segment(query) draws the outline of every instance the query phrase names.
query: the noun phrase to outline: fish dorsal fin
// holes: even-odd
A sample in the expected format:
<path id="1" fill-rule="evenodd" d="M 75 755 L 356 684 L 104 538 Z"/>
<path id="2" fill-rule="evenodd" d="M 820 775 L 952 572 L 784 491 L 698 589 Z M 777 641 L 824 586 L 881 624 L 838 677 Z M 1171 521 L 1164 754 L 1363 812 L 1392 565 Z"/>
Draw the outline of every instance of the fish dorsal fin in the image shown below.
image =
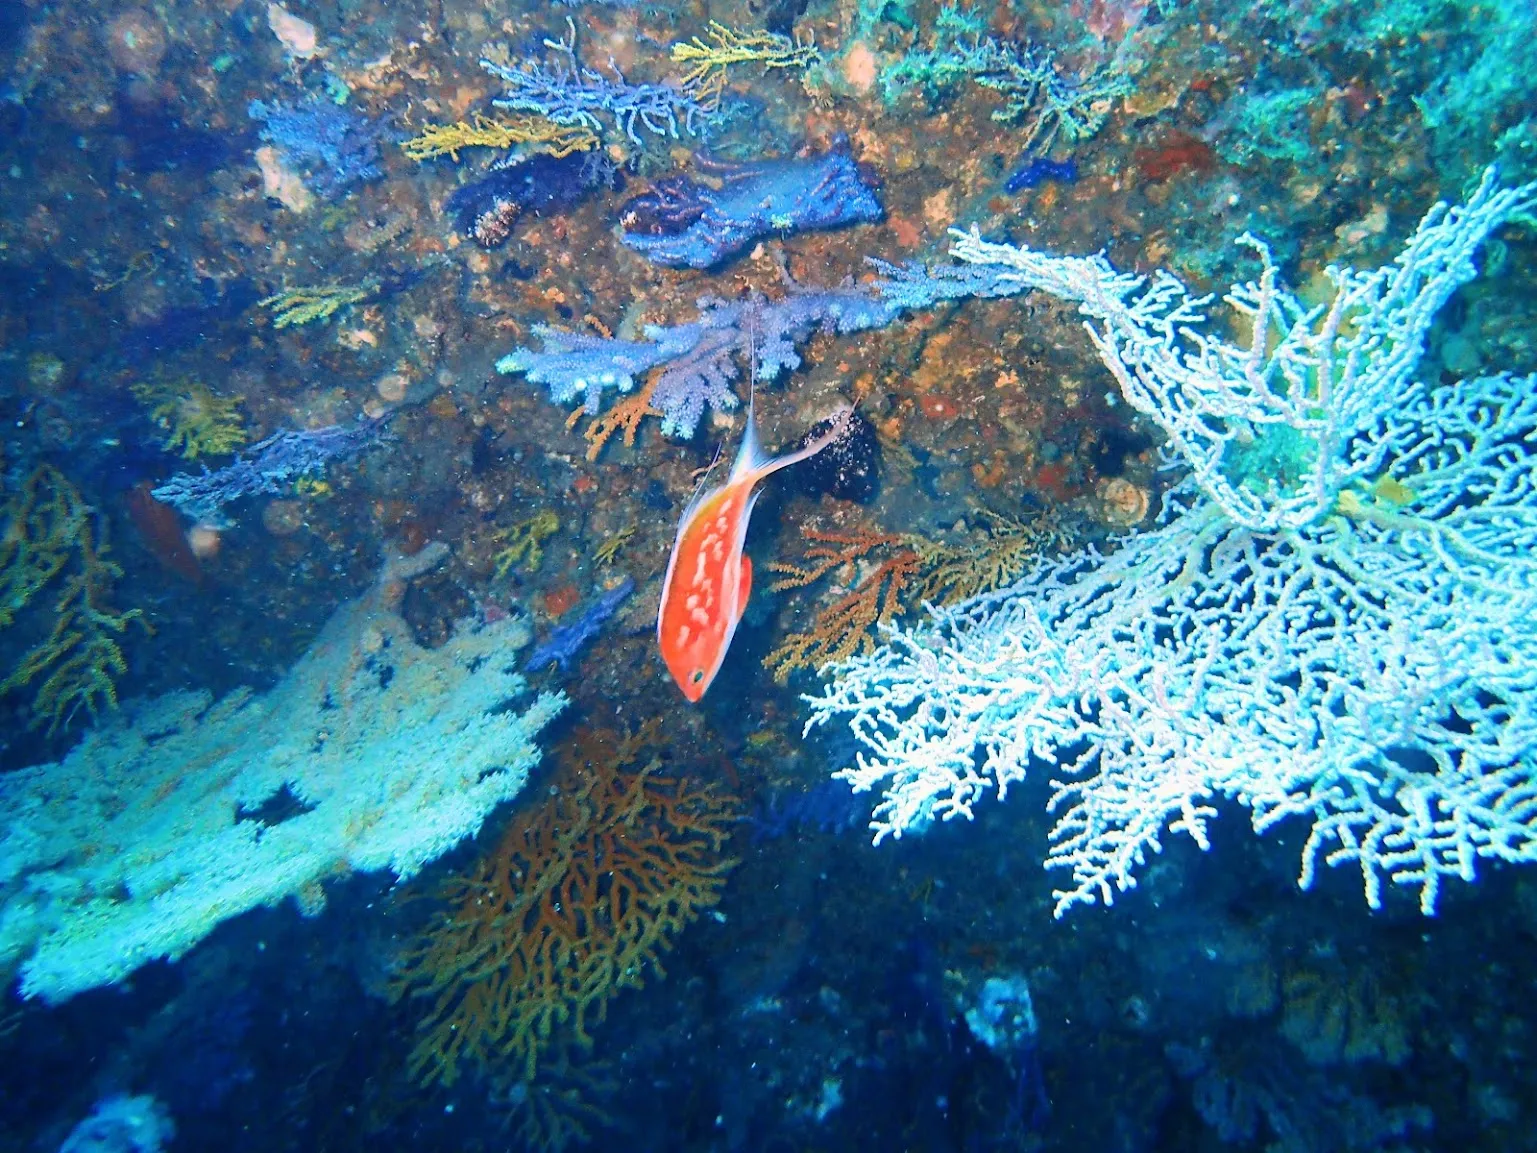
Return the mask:
<path id="1" fill-rule="evenodd" d="M 704 471 L 696 485 L 695 489 L 680 516 L 677 531 L 675 535 L 675 548 L 680 541 L 698 509 L 715 490 L 709 486 L 710 477 L 720 460 L 722 445 L 717 445 L 716 452 L 710 464 Z"/>

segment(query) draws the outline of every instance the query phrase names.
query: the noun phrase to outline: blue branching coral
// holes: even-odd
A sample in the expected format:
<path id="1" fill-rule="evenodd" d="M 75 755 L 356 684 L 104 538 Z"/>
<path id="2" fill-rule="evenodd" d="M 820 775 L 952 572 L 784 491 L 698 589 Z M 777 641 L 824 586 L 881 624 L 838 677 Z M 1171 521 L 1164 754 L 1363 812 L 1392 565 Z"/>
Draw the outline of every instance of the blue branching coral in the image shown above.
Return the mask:
<path id="1" fill-rule="evenodd" d="M 990 266 L 949 262 L 927 265 L 917 262 L 905 262 L 899 266 L 874 257 L 867 260 L 879 275 L 874 284 L 876 296 L 894 310 L 921 310 L 946 301 L 1013 296 L 1026 289 Z"/>
<path id="2" fill-rule="evenodd" d="M 601 412 L 605 388 L 628 394 L 645 373 L 658 368 L 650 405 L 663 414 L 663 434 L 677 438 L 691 437 L 705 408 L 726 412 L 739 404 L 732 386 L 738 375 L 737 358 L 752 355 L 755 379 L 770 380 L 802 363 L 797 347 L 818 330 L 843 335 L 885 327 L 905 311 L 923 309 L 945 301 L 1015 295 L 1027 289 L 1017 279 L 991 266 L 951 263 L 898 265 L 871 259 L 878 276 L 871 286 L 814 290 L 792 285 L 786 296 L 774 302 L 759 294 L 734 302 L 705 296 L 696 320 L 671 326 L 645 325 L 641 340 L 607 338 L 539 326 L 542 350 L 519 347 L 496 362 L 499 373 L 523 373 L 530 381 L 546 385 L 553 402 L 566 406 L 581 397 L 589 415 Z"/>
<path id="3" fill-rule="evenodd" d="M 366 421 L 350 427 L 335 426 L 303 431 L 284 430 L 273 434 L 239 455 L 233 463 L 219 470 L 177 474 L 153 490 L 152 496 L 199 522 L 215 526 L 228 526 L 224 506 L 244 497 L 261 494 L 284 494 L 296 479 L 323 473 L 332 461 L 347 459 L 378 443 L 383 433 L 381 421 Z"/>
<path id="4" fill-rule="evenodd" d="M 554 665 L 564 672 L 587 644 L 633 592 L 635 587 L 633 580 L 626 576 L 620 584 L 606 591 L 589 605 L 574 621 L 556 628 L 546 640 L 534 649 L 524 666 L 524 672 L 540 672 Z"/>
<path id="5" fill-rule="evenodd" d="M 706 165 L 724 184 L 719 189 L 682 177 L 664 181 L 624 206 L 622 241 L 654 262 L 673 267 L 709 268 L 735 255 L 761 237 L 775 233 L 836 228 L 848 224 L 880 221 L 884 208 L 850 155 L 845 139 L 840 138 L 831 150 L 819 156 L 738 166 Z"/>
<path id="6" fill-rule="evenodd" d="M 497 362 L 498 372 L 525 374 L 529 380 L 546 385 L 554 402 L 564 405 L 584 396 L 588 413 L 599 412 L 605 387 L 630 392 L 638 376 L 655 367 L 661 370 L 652 395 L 652 406 L 662 413 L 664 434 L 682 439 L 692 435 L 706 407 L 720 411 L 734 409 L 739 403 L 731 384 L 738 376 L 736 357 L 752 354 L 756 379 L 770 380 L 802 363 L 796 346 L 818 330 L 844 334 L 882 327 L 897 316 L 897 308 L 859 289 L 810 290 L 793 287 L 783 299 L 772 302 L 757 294 L 737 302 L 705 297 L 697 320 L 669 327 L 647 326 L 640 341 L 596 337 L 542 328 L 543 351 L 519 348 Z"/>
<path id="7" fill-rule="evenodd" d="M 614 79 L 583 65 L 575 52 L 575 27 L 568 19 L 569 39 L 544 41 L 556 61 L 553 65 L 529 59 L 514 62 L 504 50 L 488 49 L 480 62 L 482 67 L 505 84 L 504 94 L 492 102 L 503 110 L 541 115 L 558 124 L 581 124 L 600 132 L 605 119 L 639 148 L 644 143 L 639 131 L 677 139 L 681 130 L 697 135 L 715 114 L 685 92 L 660 84 L 630 83 L 610 61 Z"/>
<path id="8" fill-rule="evenodd" d="M 247 108 L 250 119 L 264 123 L 259 136 L 279 148 L 285 162 L 302 172 L 307 185 L 326 200 L 338 197 L 353 184 L 381 179 L 380 141 L 385 129 L 361 116 L 313 95 L 301 104 L 289 105 L 252 101 Z"/>

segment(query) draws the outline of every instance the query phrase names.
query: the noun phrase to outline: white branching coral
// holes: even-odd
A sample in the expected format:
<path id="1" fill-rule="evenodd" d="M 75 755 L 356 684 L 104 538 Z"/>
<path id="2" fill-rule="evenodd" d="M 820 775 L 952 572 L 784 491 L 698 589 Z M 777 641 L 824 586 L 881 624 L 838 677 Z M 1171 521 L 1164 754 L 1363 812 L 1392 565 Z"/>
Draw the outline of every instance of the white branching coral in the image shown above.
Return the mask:
<path id="1" fill-rule="evenodd" d="M 1369 905 L 1380 904 L 1383 878 L 1418 889 L 1422 911 L 1433 913 L 1442 877 L 1473 879 L 1477 860 L 1537 861 L 1537 377 L 1494 376 L 1428 389 L 1411 379 L 1435 310 L 1475 272 L 1471 254 L 1492 229 L 1537 200 L 1537 186 L 1500 191 L 1488 177 L 1465 206 L 1434 208 L 1393 266 L 1370 273 L 1331 269 L 1335 298 L 1309 310 L 1281 289 L 1267 255 L 1263 279 L 1228 296 L 1252 324 L 1252 343 L 1236 348 L 1200 330 L 1202 304 L 1166 273 L 1150 283 L 1118 274 L 1101 258 L 1060 258 L 959 234 L 956 255 L 1081 304 L 1095 345 L 1129 402 L 1163 427 L 1171 455 L 1191 469 L 1153 530 L 1130 536 L 1105 557 L 1090 550 L 1043 564 L 1010 589 L 938 612 L 929 624 L 894 632 L 876 653 L 831 668 L 832 682 L 811 703 L 811 725 L 846 718 L 864 751 L 841 774 L 858 790 L 883 789 L 872 823 L 878 839 L 963 814 L 994 787 L 1001 795 L 1031 770 L 1048 777 L 1055 827 L 1047 866 L 1069 870 L 1073 881 L 1056 894 L 1058 916 L 1077 902 L 1113 901 L 1169 830 L 1187 834 L 1204 849 L 1219 798 L 1249 807 L 1257 832 L 1293 815 L 1311 821 L 1299 883 L 1309 886 L 1319 863 L 1358 865 Z"/>
<path id="2" fill-rule="evenodd" d="M 1502 190 L 1490 170 L 1465 204 L 1433 206 L 1393 264 L 1368 272 L 1332 265 L 1325 272 L 1335 291 L 1327 302 L 1309 308 L 1282 287 L 1267 244 L 1246 233 L 1238 242 L 1258 252 L 1263 264 L 1260 280 L 1233 287 L 1225 298 L 1242 320 L 1249 339 L 1237 346 L 1201 328 L 1211 297 L 1192 297 L 1180 280 L 1164 270 L 1149 278 L 1116 272 L 1103 257 L 1056 257 L 1021 246 L 987 243 L 976 233 L 955 230 L 952 253 L 962 261 L 995 269 L 989 294 L 1037 289 L 1080 304 L 1089 336 L 1129 404 L 1164 430 L 1169 453 L 1190 469 L 1203 492 L 1234 522 L 1258 530 L 1297 527 L 1327 514 L 1343 488 L 1380 469 L 1380 460 L 1349 453 L 1346 444 L 1393 408 L 1406 395 L 1435 315 L 1453 292 L 1478 274 L 1472 258 L 1489 233 L 1537 199 L 1537 185 Z"/>
<path id="3" fill-rule="evenodd" d="M 227 918 L 292 896 L 307 914 L 323 908 L 323 881 L 355 871 L 390 870 L 404 879 L 476 831 L 494 806 L 518 793 L 539 756 L 535 735 L 566 703 L 562 694 L 540 693 L 519 713 L 505 707 L 525 692 L 515 653 L 530 640 L 526 622 L 509 620 L 459 632 L 439 650 L 422 649 L 395 610 L 404 583 L 447 552 L 437 544 L 410 558 L 393 558 L 371 593 L 338 609 L 306 654 L 274 688 L 263 694 L 240 691 L 214 703 L 206 692 L 186 692 L 127 705 L 62 760 L 5 775 L 0 786 L 0 967 L 19 971 L 21 993 L 58 1002 L 89 988 L 118 981 L 152 958 L 178 958 Z"/>

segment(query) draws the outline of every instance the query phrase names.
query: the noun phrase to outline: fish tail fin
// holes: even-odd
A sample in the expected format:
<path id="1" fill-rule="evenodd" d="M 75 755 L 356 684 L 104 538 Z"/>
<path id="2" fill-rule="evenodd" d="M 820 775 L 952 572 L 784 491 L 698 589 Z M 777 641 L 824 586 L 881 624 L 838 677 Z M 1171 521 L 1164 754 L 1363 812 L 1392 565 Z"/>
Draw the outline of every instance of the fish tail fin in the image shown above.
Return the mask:
<path id="1" fill-rule="evenodd" d="M 815 455 L 846 434 L 853 411 L 852 407 L 843 407 L 833 416 L 831 428 L 802 448 L 778 457 L 769 457 L 758 440 L 753 420 L 749 419 L 740 454 L 732 473 L 739 475 L 752 472 L 757 480 Z"/>
<path id="2" fill-rule="evenodd" d="M 755 416 L 756 352 L 755 348 L 756 314 L 755 309 L 749 308 L 746 314 L 746 326 L 748 337 L 749 398 L 743 438 L 730 473 L 730 480 L 734 481 L 749 473 L 757 473 L 773 462 L 766 453 L 757 434 Z"/>

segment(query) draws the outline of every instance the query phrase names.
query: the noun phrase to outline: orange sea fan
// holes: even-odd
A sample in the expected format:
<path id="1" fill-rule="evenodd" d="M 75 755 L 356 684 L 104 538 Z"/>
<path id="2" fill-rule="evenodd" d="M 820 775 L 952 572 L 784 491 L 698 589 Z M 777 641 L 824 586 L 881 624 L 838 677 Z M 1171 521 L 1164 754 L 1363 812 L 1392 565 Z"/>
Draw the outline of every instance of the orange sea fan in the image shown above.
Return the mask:
<path id="1" fill-rule="evenodd" d="M 724 845 L 739 815 L 739 803 L 725 789 L 676 777 L 652 750 L 658 745 L 658 724 L 653 720 L 632 736 L 593 728 L 579 733 L 563 756 L 546 802 L 516 814 L 497 846 L 445 891 L 451 910 L 406 950 L 394 994 L 425 999 L 429 1005 L 408 1063 L 415 1080 L 453 1084 L 466 1065 L 517 1079 L 531 1079 L 550 1046 L 566 1040 L 590 1048 L 589 1024 L 603 1019 L 608 1001 L 620 988 L 639 988 L 683 927 L 716 902 L 735 860 L 723 856 Z"/>

